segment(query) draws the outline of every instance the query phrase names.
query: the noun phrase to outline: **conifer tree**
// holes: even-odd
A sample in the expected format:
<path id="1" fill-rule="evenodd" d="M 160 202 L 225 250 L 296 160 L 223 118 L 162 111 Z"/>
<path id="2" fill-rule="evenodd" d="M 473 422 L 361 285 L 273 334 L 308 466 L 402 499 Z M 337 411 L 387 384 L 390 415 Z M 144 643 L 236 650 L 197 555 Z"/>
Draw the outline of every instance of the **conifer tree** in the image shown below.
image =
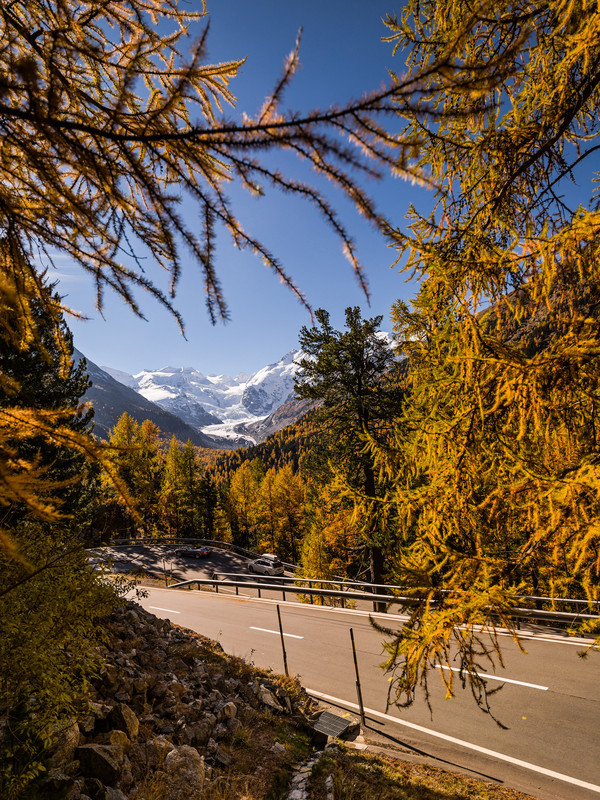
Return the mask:
<path id="1" fill-rule="evenodd" d="M 276 521 L 277 543 L 275 552 L 283 559 L 297 565 L 299 560 L 301 545 L 305 530 L 306 505 L 305 496 L 305 489 L 302 479 L 298 474 L 294 474 L 290 465 L 284 465 L 276 474 L 273 483 L 272 491 L 273 503 L 273 513 Z"/>
<path id="2" fill-rule="evenodd" d="M 62 412 L 61 425 L 79 434 L 86 434 L 91 431 L 93 409 L 81 406 L 81 400 L 89 384 L 85 361 L 74 364 L 72 337 L 60 312 L 54 320 L 48 310 L 49 306 L 56 310 L 61 308 L 61 299 L 52 285 L 48 285 L 46 276 L 40 276 L 40 289 L 44 299 L 33 298 L 30 309 L 34 325 L 39 334 L 27 349 L 14 348 L 9 341 L 0 338 L 0 371 L 7 383 L 4 392 L 0 393 L 0 408 L 32 409 L 43 412 Z M 36 463 L 39 469 L 52 468 L 52 501 L 65 521 L 76 513 L 81 520 L 84 508 L 91 501 L 91 486 L 94 482 L 89 463 L 83 454 L 64 446 L 49 442 L 42 436 L 24 439 L 16 435 L 6 442 L 18 459 Z M 3 525 L 8 526 L 32 512 L 24 503 L 13 503 L 4 517 Z M 58 349 L 53 327 L 55 320 L 59 326 L 63 349 Z M 17 322 L 18 308 L 9 306 L 4 309 L 6 316 L 13 314 L 13 325 Z"/>
<path id="3" fill-rule="evenodd" d="M 272 466 L 266 473 L 260 485 L 259 504 L 260 502 L 260 518 L 261 540 L 259 546 L 259 551 L 267 551 L 273 553 L 278 553 L 278 521 L 276 504 L 275 485 L 277 470 Z"/>
<path id="4" fill-rule="evenodd" d="M 182 450 L 175 436 L 173 436 L 166 456 L 162 473 L 162 484 L 160 494 L 160 511 L 161 523 L 169 534 L 190 537 L 198 534 L 197 525 L 200 521 L 200 501 L 196 459 L 194 447 L 189 440 Z"/>
<path id="5" fill-rule="evenodd" d="M 301 348 L 308 356 L 301 361 L 302 372 L 296 382 L 296 392 L 300 397 L 323 401 L 316 414 L 321 424 L 321 446 L 325 448 L 332 467 L 339 476 L 343 476 L 347 491 L 353 495 L 356 511 L 362 522 L 363 536 L 370 558 L 370 580 L 375 583 L 382 583 L 384 575 L 384 548 L 389 542 L 389 518 L 380 512 L 382 493 L 372 455 L 365 448 L 370 439 L 380 440 L 388 434 L 393 413 L 398 410 L 401 396 L 393 382 L 392 370 L 395 362 L 395 356 L 386 339 L 378 336 L 382 316 L 362 320 L 358 306 L 346 309 L 346 331 L 335 331 L 329 322 L 329 313 L 320 308 L 315 315 L 319 325 L 311 328 L 303 327 L 299 337 Z"/>
<path id="6" fill-rule="evenodd" d="M 182 454 L 176 438 L 173 434 L 166 456 L 162 473 L 160 497 L 160 513 L 161 527 L 165 528 L 165 533 L 170 536 L 179 536 L 182 525 L 183 499 L 183 488 L 182 484 L 183 472 Z"/>
<path id="7" fill-rule="evenodd" d="M 122 526 L 126 535 L 135 536 L 139 525 L 145 535 L 151 535 L 156 532 L 163 465 L 163 459 L 160 447 L 160 430 L 153 422 L 146 420 L 140 425 L 125 411 L 111 432 L 109 438 L 109 451 L 114 472 L 125 489 L 125 494 L 121 491 L 115 490 L 111 479 L 106 481 L 106 486 L 113 522 L 116 529 Z"/>
<path id="8" fill-rule="evenodd" d="M 485 705 L 485 687 L 477 677 L 478 667 L 502 659 L 498 640 L 492 632 L 498 622 L 514 631 L 510 611 L 523 593 L 564 594 L 597 600 L 600 582 L 600 467 L 597 411 L 600 394 L 598 299 L 600 293 L 598 211 L 592 158 L 600 136 L 600 40 L 597 34 L 597 8 L 592 2 L 470 3 L 427 0 L 407 3 L 400 19 L 388 18 L 391 40 L 409 50 L 410 75 L 423 91 L 420 114 L 410 115 L 404 134 L 420 137 L 419 162 L 436 186 L 436 208 L 425 216 L 411 209 L 409 233 L 398 230 L 393 235 L 400 256 L 422 284 L 412 308 L 397 302 L 394 312 L 396 329 L 410 361 L 405 409 L 397 425 L 395 448 L 380 451 L 378 466 L 396 481 L 392 501 L 407 532 L 417 532 L 396 577 L 413 588 L 418 603 L 412 621 L 392 643 L 389 667 L 395 670 L 394 698 L 409 703 L 433 665 L 453 663 L 468 678 L 478 699 Z M 446 669 L 443 676 L 451 693 L 454 673 Z"/>
<path id="9" fill-rule="evenodd" d="M 301 555 L 301 568 L 303 576 L 330 579 L 337 577 L 358 578 L 363 576 L 365 571 L 364 558 L 364 549 L 361 545 L 360 527 L 354 518 L 353 504 L 344 491 L 343 479 L 334 477 L 328 484 L 321 485 L 309 483 L 310 505 L 313 512 L 307 518 L 307 532 L 303 540 Z"/>
<path id="10" fill-rule="evenodd" d="M 254 549 L 258 543 L 259 501 L 260 473 L 257 469 L 256 461 L 251 462 L 245 461 L 237 468 L 230 481 L 228 495 L 228 503 L 231 514 L 231 524 L 235 541 L 248 549 Z"/>

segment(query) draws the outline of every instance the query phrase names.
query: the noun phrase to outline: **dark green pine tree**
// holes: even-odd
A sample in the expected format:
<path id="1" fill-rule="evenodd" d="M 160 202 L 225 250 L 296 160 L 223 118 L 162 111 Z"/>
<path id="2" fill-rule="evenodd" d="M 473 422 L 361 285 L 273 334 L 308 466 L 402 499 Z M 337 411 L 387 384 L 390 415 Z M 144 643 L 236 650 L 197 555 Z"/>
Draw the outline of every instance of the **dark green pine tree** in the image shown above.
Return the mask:
<path id="1" fill-rule="evenodd" d="M 62 339 L 59 351 L 54 327 L 55 323 L 47 308 L 60 309 L 61 299 L 55 291 L 55 284 L 43 287 L 45 299 L 34 300 L 32 306 L 37 335 L 28 349 L 15 350 L 0 338 L 0 371 L 12 381 L 14 389 L 0 394 L 0 407 L 16 407 L 68 412 L 61 422 L 79 433 L 92 432 L 93 408 L 81 408 L 81 399 L 90 384 L 85 360 L 74 363 L 72 336 L 63 317 L 59 314 Z M 97 484 L 94 470 L 84 456 L 72 449 L 51 444 L 43 437 L 14 441 L 11 446 L 24 458 L 37 460 L 40 465 L 49 467 L 52 486 L 50 493 L 61 515 L 67 518 L 76 519 L 81 525 L 85 518 Z M 4 525 L 14 525 L 28 516 L 28 510 L 23 506 L 13 505 L 4 518 Z M 44 275 L 39 282 L 44 283 Z"/>
<path id="2" fill-rule="evenodd" d="M 300 397 L 323 402 L 316 414 L 321 426 L 320 445 L 332 469 L 343 478 L 353 499 L 369 558 L 370 581 L 381 584 L 385 573 L 384 550 L 389 547 L 390 523 L 382 517 L 378 500 L 383 492 L 369 448 L 369 441 L 384 441 L 389 433 L 391 421 L 398 410 L 402 399 L 393 379 L 396 357 L 387 340 L 378 335 L 382 316 L 362 320 L 359 307 L 350 307 L 345 310 L 346 330 L 341 332 L 331 327 L 329 313 L 321 308 L 315 313 L 318 326 L 301 328 L 299 340 L 306 357 L 301 361 L 302 371 L 296 382 L 296 392 Z"/>

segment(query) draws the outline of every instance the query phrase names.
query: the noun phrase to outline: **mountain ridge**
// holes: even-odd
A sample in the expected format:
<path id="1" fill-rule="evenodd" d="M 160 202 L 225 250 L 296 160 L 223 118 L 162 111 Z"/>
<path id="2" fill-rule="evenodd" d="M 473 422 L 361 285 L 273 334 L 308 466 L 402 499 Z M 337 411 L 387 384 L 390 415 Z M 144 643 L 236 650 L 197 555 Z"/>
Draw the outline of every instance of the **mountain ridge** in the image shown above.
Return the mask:
<path id="1" fill-rule="evenodd" d="M 299 361 L 304 355 L 300 350 L 290 350 L 278 360 L 258 370 L 251 375 L 240 373 L 234 378 L 224 374 L 208 376 L 191 367 L 164 367 L 159 369 L 143 370 L 133 375 L 107 367 L 100 368 L 115 380 L 164 410 L 179 417 L 183 422 L 208 436 L 229 440 L 229 446 L 239 447 L 257 442 L 253 430 L 259 435 L 263 427 L 271 430 L 274 423 L 266 421 L 288 402 L 297 403 L 294 393 L 294 379 L 300 368 Z"/>
<path id="2" fill-rule="evenodd" d="M 81 400 L 92 404 L 95 412 L 94 421 L 94 434 L 100 438 L 108 440 L 111 430 L 116 424 L 121 415 L 126 412 L 140 424 L 147 418 L 159 427 L 164 437 L 175 435 L 178 440 L 185 442 L 190 439 L 194 445 L 214 449 L 227 449 L 231 447 L 231 442 L 209 436 L 187 424 L 179 417 L 145 398 L 133 389 L 120 382 L 85 356 L 75 348 L 73 354 L 76 364 L 84 357 L 89 376 L 92 383 Z"/>

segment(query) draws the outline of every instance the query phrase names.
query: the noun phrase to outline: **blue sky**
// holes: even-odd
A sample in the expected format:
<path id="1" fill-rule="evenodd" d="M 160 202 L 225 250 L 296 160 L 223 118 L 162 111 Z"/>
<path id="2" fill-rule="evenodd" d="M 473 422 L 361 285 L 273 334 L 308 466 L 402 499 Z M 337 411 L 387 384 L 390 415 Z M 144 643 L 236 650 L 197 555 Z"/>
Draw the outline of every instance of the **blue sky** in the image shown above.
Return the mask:
<path id="1" fill-rule="evenodd" d="M 205 312 L 202 286 L 196 266 L 190 262 L 184 271 L 175 304 L 185 319 L 187 340 L 182 337 L 174 320 L 150 297 L 139 297 L 147 321 L 137 320 L 119 298 L 107 296 L 103 319 L 94 306 L 93 287 L 86 277 L 59 256 L 60 289 L 67 305 L 91 317 L 88 321 L 69 320 L 77 347 L 96 363 L 131 372 L 165 366 L 192 366 L 207 374 L 252 372 L 296 347 L 299 328 L 311 322 L 307 312 L 251 252 L 238 252 L 225 234 L 218 237 L 217 268 L 230 312 L 230 321 L 212 326 Z M 302 25 L 301 68 L 285 95 L 284 108 L 304 111 L 344 101 L 385 83 L 388 68 L 403 73 L 402 56 L 392 57 L 392 46 L 380 41 L 386 33 L 382 18 L 395 7 L 387 0 L 207 0 L 210 21 L 209 58 L 211 62 L 247 57 L 246 63 L 231 87 L 238 100 L 236 111 L 226 111 L 229 117 L 256 112 L 280 75 L 282 62 L 293 46 L 299 29 Z M 396 253 L 340 195 L 329 195 L 357 243 L 359 259 L 365 268 L 372 296 L 369 308 L 335 235 L 313 209 L 297 199 L 271 192 L 258 200 L 234 187 L 227 190 L 243 227 L 266 244 L 293 277 L 314 308 L 326 307 L 335 326 L 342 327 L 345 307 L 360 304 L 365 316 L 384 315 L 383 328 L 389 330 L 389 307 L 398 298 L 410 298 L 417 291 L 393 265 Z M 427 193 L 396 177 L 366 186 L 380 208 L 394 224 L 401 226 L 410 201 L 425 211 L 432 199 Z M 184 214 L 193 220 L 194 208 L 184 207 Z M 167 285 L 160 274 L 156 283 Z"/>

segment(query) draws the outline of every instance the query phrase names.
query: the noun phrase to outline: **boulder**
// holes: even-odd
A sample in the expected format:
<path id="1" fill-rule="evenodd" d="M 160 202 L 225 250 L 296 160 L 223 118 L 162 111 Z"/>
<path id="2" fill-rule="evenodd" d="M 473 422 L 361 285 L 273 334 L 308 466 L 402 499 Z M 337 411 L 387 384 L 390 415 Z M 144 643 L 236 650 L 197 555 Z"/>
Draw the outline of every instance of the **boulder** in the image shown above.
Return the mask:
<path id="1" fill-rule="evenodd" d="M 139 721 L 136 715 L 130 707 L 124 703 L 120 703 L 111 710 L 110 718 L 113 728 L 124 732 L 131 741 L 137 737 L 139 729 Z"/>
<path id="2" fill-rule="evenodd" d="M 79 745 L 81 740 L 81 735 L 79 725 L 75 720 L 69 724 L 58 728 L 56 732 L 56 742 L 54 752 L 50 764 L 51 767 L 62 767 L 72 760 L 76 749 Z"/>
<path id="3" fill-rule="evenodd" d="M 182 745 L 170 751 L 165 760 L 164 770 L 169 777 L 170 793 L 173 798 L 187 798 L 194 795 L 202 789 L 205 777 L 204 759 L 195 748 L 187 745 Z"/>
<path id="4" fill-rule="evenodd" d="M 235 703 L 230 701 L 226 703 L 222 706 L 223 717 L 227 719 L 233 718 L 237 716 L 237 707 Z"/>
<path id="5" fill-rule="evenodd" d="M 258 688 L 258 698 L 264 705 L 277 713 L 283 713 L 284 710 L 274 695 L 267 687 L 262 684 L 260 684 Z"/>
<path id="6" fill-rule="evenodd" d="M 75 755 L 79 762 L 82 775 L 86 778 L 99 780 L 103 784 L 115 784 L 119 778 L 123 761 L 123 749 L 118 745 L 85 744 L 76 748 Z"/>

